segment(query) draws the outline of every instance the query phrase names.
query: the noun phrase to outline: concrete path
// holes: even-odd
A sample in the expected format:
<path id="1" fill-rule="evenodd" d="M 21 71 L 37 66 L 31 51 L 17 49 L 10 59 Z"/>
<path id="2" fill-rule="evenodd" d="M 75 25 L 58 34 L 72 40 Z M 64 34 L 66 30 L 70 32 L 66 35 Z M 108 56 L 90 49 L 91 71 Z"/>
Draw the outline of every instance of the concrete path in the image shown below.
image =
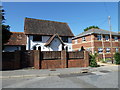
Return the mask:
<path id="1" fill-rule="evenodd" d="M 120 66 L 111 64 L 107 65 L 109 64 L 100 63 L 98 64 L 102 66 L 96 68 L 88 67 L 84 67 L 80 68 L 82 67 L 76 68 L 64 68 L 52 69 L 54 70 L 50 69 L 42 69 L 38 70 L 34 69 L 24 69 L 16 70 L 6 71 L 2 71 L 1 70 L 2 74 L 0 77 L 1 78 L 8 78 L 23 77 L 37 77 L 50 76 L 54 76 L 64 74 L 78 73 L 87 72 L 85 71 L 90 72 L 94 72 L 103 70 L 106 71 L 104 70 L 109 71 L 118 71 L 118 67 Z"/>

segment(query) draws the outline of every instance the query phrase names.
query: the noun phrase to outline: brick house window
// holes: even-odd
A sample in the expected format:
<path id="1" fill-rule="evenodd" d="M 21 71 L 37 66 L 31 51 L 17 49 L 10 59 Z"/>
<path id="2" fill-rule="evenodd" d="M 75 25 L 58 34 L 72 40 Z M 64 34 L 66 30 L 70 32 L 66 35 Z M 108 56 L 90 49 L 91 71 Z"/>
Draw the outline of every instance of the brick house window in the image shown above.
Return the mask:
<path id="1" fill-rule="evenodd" d="M 107 35 L 105 35 L 105 40 L 108 41 L 109 41 L 109 36 Z"/>
<path id="2" fill-rule="evenodd" d="M 119 52 L 119 48 L 115 48 L 116 52 Z"/>
<path id="3" fill-rule="evenodd" d="M 110 53 L 110 48 L 106 48 L 106 53 Z"/>
<path id="4" fill-rule="evenodd" d="M 103 49 L 102 48 L 98 48 L 98 53 L 103 53 Z"/>
<path id="5" fill-rule="evenodd" d="M 42 36 L 40 35 L 34 35 L 33 37 L 33 41 L 42 41 Z"/>
<path id="6" fill-rule="evenodd" d="M 75 44 L 79 43 L 78 42 L 77 38 L 75 41 Z"/>
<path id="7" fill-rule="evenodd" d="M 66 37 L 61 37 L 63 42 L 69 43 L 68 42 L 68 37 L 64 36 Z"/>
<path id="8" fill-rule="evenodd" d="M 116 36 L 114 36 L 114 40 L 117 41 L 118 41 L 118 37 Z"/>
<path id="9" fill-rule="evenodd" d="M 97 35 L 97 40 L 101 40 L 102 39 L 101 35 Z"/>
<path id="10" fill-rule="evenodd" d="M 82 37 L 82 41 L 86 41 L 86 38 L 84 37 Z"/>

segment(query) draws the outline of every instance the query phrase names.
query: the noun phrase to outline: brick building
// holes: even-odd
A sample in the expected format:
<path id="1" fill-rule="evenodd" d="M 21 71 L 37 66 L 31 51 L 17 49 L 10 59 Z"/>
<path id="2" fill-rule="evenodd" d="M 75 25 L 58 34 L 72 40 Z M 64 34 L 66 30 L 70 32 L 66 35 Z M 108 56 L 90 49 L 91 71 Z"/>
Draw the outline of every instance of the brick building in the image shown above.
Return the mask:
<path id="1" fill-rule="evenodd" d="M 78 51 L 76 50 L 80 50 L 82 46 L 88 51 L 93 54 L 96 52 L 99 54 L 99 58 L 103 58 L 103 57 L 107 58 L 111 58 L 115 53 L 116 52 L 120 52 L 120 34 L 119 34 L 115 32 L 111 32 L 112 36 L 112 41 L 111 43 L 110 36 L 110 32 L 106 30 L 98 29 L 91 29 L 89 30 L 84 32 L 76 36 L 72 39 L 72 46 L 73 50 Z"/>

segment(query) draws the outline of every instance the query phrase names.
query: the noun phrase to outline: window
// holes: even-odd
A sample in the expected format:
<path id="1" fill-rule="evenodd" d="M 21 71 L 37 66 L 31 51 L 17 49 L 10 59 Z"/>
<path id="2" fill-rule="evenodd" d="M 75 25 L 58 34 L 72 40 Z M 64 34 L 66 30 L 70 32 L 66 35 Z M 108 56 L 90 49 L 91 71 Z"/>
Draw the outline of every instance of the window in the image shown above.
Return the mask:
<path id="1" fill-rule="evenodd" d="M 34 35 L 33 37 L 33 41 L 42 41 L 42 36 L 40 35 Z"/>
<path id="2" fill-rule="evenodd" d="M 62 41 L 64 42 L 68 42 L 68 37 L 62 37 Z"/>
<path id="3" fill-rule="evenodd" d="M 118 37 L 116 35 L 114 38 L 115 41 L 118 41 Z"/>
<path id="4" fill-rule="evenodd" d="M 103 49 L 102 48 L 98 48 L 98 53 L 103 53 Z"/>
<path id="5" fill-rule="evenodd" d="M 76 45 L 78 42 L 76 38 L 75 43 Z"/>
<path id="6" fill-rule="evenodd" d="M 110 53 L 110 48 L 106 48 L 106 53 Z"/>
<path id="7" fill-rule="evenodd" d="M 97 35 L 97 40 L 101 40 L 102 39 L 101 35 Z"/>
<path id="8" fill-rule="evenodd" d="M 116 48 L 116 52 L 119 52 L 119 48 Z"/>
<path id="9" fill-rule="evenodd" d="M 109 41 L 109 36 L 107 35 L 105 35 L 105 40 L 108 41 Z"/>
<path id="10" fill-rule="evenodd" d="M 86 41 L 85 37 L 82 37 L 82 41 Z"/>

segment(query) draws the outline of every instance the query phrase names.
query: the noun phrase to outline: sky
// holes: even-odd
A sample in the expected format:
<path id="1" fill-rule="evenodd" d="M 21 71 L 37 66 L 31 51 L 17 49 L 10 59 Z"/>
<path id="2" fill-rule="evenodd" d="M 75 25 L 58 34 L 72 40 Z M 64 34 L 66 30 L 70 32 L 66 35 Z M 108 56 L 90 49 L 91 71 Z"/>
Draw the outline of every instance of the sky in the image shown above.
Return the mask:
<path id="1" fill-rule="evenodd" d="M 24 32 L 24 19 L 25 17 L 38 19 L 49 20 L 53 21 L 64 22 L 68 23 L 68 24 L 72 31 L 74 35 L 77 35 L 83 32 L 85 28 L 93 25 L 97 26 L 102 29 L 107 30 L 109 30 L 108 17 L 109 16 L 111 16 L 111 19 L 112 31 L 118 32 L 118 3 L 116 2 L 3 2 L 2 5 L 5 11 L 5 17 L 6 19 L 5 24 L 10 25 L 10 31 L 17 32 Z"/>

